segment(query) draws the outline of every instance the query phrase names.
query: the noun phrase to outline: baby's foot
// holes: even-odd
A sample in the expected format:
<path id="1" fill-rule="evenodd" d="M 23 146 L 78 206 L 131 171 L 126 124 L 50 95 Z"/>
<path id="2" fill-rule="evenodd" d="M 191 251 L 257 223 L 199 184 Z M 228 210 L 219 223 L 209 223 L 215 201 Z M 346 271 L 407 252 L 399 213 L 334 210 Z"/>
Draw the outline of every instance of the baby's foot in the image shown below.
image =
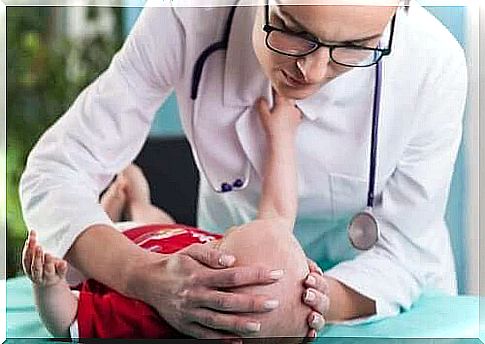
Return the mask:
<path id="1" fill-rule="evenodd" d="M 29 278 L 36 286 L 43 287 L 50 287 L 56 285 L 62 281 L 65 281 L 67 270 L 67 262 L 61 259 L 54 257 L 48 253 L 44 253 L 42 247 L 37 244 L 36 231 L 30 231 L 24 246 L 22 257 L 22 263 L 24 271 Z"/>
<path id="2" fill-rule="evenodd" d="M 124 183 L 126 196 L 125 217 L 128 220 L 143 223 L 151 223 L 170 224 L 175 223 L 172 217 L 164 211 L 151 203 L 149 186 L 148 182 L 141 169 L 136 164 L 132 164 L 120 173 L 119 178 Z"/>
<path id="3" fill-rule="evenodd" d="M 120 173 L 119 178 L 125 183 L 126 197 L 127 205 L 134 204 L 151 204 L 150 191 L 149 187 L 148 182 L 141 169 L 137 165 L 131 164 Z"/>
<path id="4" fill-rule="evenodd" d="M 127 198 L 125 188 L 126 190 L 126 180 L 119 174 L 103 195 L 100 202 L 103 208 L 113 222 L 117 222 L 121 221 L 123 212 L 126 206 L 126 202 Z"/>

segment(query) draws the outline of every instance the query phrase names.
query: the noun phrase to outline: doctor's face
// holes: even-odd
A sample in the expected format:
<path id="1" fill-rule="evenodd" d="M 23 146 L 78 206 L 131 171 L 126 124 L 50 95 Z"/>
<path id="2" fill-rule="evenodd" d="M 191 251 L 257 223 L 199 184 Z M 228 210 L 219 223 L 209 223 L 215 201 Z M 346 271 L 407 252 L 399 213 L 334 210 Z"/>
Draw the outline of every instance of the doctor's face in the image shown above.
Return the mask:
<path id="1" fill-rule="evenodd" d="M 291 5 L 292 0 L 280 0 L 281 5 L 269 7 L 269 24 L 275 28 L 294 33 L 304 33 L 304 36 L 325 44 L 334 45 L 349 44 L 374 48 L 378 45 L 380 39 L 387 25 L 396 11 L 396 6 L 346 5 Z M 329 48 L 322 47 L 310 54 L 303 57 L 297 57 L 287 56 L 270 50 L 265 44 L 266 34 L 263 30 L 265 22 L 265 10 L 263 5 L 258 10 L 253 31 L 253 47 L 264 72 L 272 83 L 273 87 L 279 94 L 289 98 L 298 99 L 303 99 L 318 91 L 320 87 L 353 68 L 340 65 L 330 60 Z M 289 44 L 284 40 L 280 38 L 277 44 Z M 288 49 L 293 49 L 290 42 Z"/>

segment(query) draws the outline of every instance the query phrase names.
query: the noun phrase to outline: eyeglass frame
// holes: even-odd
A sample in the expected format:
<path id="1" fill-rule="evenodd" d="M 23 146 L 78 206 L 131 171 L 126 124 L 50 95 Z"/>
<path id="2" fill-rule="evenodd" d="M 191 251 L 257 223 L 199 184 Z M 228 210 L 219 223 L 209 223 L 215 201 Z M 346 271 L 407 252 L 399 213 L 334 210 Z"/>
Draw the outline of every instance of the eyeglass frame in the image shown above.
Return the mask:
<path id="1" fill-rule="evenodd" d="M 308 34 L 308 32 L 302 33 L 297 33 L 285 30 L 272 26 L 269 22 L 269 5 L 268 0 L 266 0 L 265 9 L 265 25 L 263 26 L 263 30 L 266 34 L 265 43 L 268 49 L 282 55 L 293 57 L 303 57 L 313 53 L 322 47 L 329 48 L 329 56 L 332 62 L 346 67 L 359 68 L 366 68 L 376 64 L 385 56 L 390 55 L 393 41 L 395 23 L 397 14 L 395 13 L 391 21 L 390 36 L 387 48 L 373 48 L 355 45 L 353 44 L 336 45 L 326 44 L 316 40 L 311 39 L 307 37 L 303 37 L 303 34 Z M 270 45 L 268 41 L 270 35 L 274 30 L 288 35 L 297 37 L 316 44 L 315 48 L 303 54 L 291 54 L 280 51 Z M 360 66 L 344 64 L 335 60 L 333 56 L 333 50 L 336 48 L 345 48 L 359 50 L 365 50 L 369 51 L 380 52 L 381 54 L 377 60 L 367 65 Z"/>

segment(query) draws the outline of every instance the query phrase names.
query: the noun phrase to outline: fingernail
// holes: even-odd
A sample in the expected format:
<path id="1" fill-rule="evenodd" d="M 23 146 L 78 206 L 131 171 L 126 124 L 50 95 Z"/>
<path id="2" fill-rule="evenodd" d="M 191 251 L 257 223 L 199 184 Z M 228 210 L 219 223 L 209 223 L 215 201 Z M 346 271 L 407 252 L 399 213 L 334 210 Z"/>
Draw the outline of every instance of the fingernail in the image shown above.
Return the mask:
<path id="1" fill-rule="evenodd" d="M 317 270 L 320 275 L 323 276 L 324 274 L 322 269 L 321 268 L 317 266 Z"/>
<path id="2" fill-rule="evenodd" d="M 313 292 L 309 290 L 307 290 L 305 294 L 305 300 L 306 302 L 310 302 L 314 301 L 316 296 L 315 296 L 314 292 Z"/>
<path id="3" fill-rule="evenodd" d="M 279 305 L 279 301 L 277 300 L 269 300 L 265 302 L 264 303 L 264 308 L 268 310 L 272 310 L 278 307 Z"/>
<path id="4" fill-rule="evenodd" d="M 219 259 L 219 265 L 223 266 L 228 267 L 233 265 L 235 261 L 235 257 L 230 255 L 222 255 Z"/>
<path id="5" fill-rule="evenodd" d="M 280 279 L 283 275 L 284 274 L 283 270 L 272 270 L 270 273 L 270 278 L 273 279 L 277 280 Z"/>
<path id="6" fill-rule="evenodd" d="M 259 323 L 253 322 L 248 322 L 245 327 L 248 331 L 253 332 L 259 332 L 260 330 L 261 325 Z"/>
<path id="7" fill-rule="evenodd" d="M 321 317 L 317 315 L 313 315 L 312 319 L 311 324 L 313 328 L 317 327 L 320 323 L 321 321 Z"/>
<path id="8" fill-rule="evenodd" d="M 311 287 L 315 287 L 316 283 L 316 281 L 315 277 L 310 275 L 311 276 L 308 276 L 306 281 L 308 285 L 313 286 Z"/>

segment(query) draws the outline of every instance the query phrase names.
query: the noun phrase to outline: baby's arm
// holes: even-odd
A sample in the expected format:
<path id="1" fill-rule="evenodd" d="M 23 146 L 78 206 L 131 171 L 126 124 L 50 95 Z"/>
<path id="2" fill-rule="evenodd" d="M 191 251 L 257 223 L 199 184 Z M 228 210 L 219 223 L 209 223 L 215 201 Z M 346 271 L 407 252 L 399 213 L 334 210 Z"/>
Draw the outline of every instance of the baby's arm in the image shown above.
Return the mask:
<path id="1" fill-rule="evenodd" d="M 25 273 L 31 280 L 33 284 L 34 296 L 36 305 L 41 318 L 45 326 L 54 337 L 69 337 L 69 328 L 76 316 L 78 303 L 77 298 L 70 289 L 65 279 L 67 268 L 67 262 L 43 252 L 42 248 L 36 243 L 36 233 L 31 230 L 24 246 L 22 262 Z"/>
<path id="2" fill-rule="evenodd" d="M 270 110 L 266 101 L 262 99 L 257 103 L 261 121 L 266 133 L 267 141 L 267 155 L 265 159 L 265 163 L 262 187 L 262 193 L 259 206 L 258 219 L 278 218 L 286 220 L 291 225 L 289 228 L 293 229 L 297 210 L 297 177 L 295 144 L 295 140 L 297 128 L 301 120 L 301 112 L 295 105 L 294 101 L 280 96 L 275 92 L 274 98 L 275 102 L 273 109 Z"/>

